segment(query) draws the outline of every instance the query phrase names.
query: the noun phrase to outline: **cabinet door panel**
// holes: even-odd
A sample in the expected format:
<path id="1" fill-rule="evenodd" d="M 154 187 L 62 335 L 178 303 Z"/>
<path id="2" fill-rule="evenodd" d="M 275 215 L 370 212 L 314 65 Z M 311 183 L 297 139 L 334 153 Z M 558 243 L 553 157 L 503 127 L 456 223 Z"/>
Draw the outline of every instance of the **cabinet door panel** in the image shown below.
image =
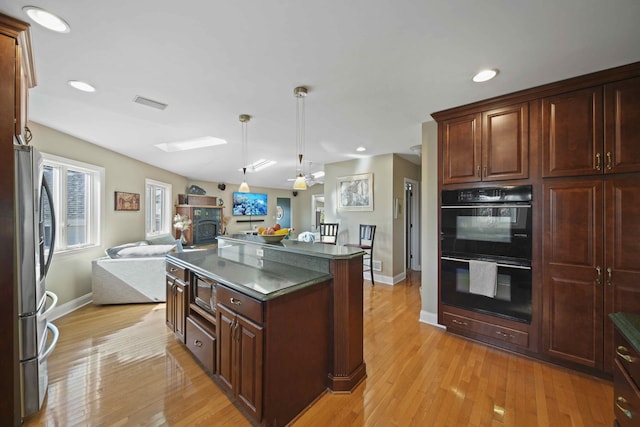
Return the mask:
<path id="1" fill-rule="evenodd" d="M 493 180 L 520 179 L 528 177 L 528 166 L 529 150 L 528 137 L 529 133 L 528 126 L 528 104 L 525 103 L 498 109 L 483 113 L 482 127 L 483 131 L 482 146 L 482 174 L 483 180 Z"/>
<path id="2" fill-rule="evenodd" d="M 605 153 L 606 160 L 605 173 L 633 172 L 640 171 L 640 77 L 616 82 L 605 86 Z"/>
<path id="3" fill-rule="evenodd" d="M 603 346 L 602 328 L 603 316 L 603 276 L 598 277 L 597 266 L 603 272 L 603 255 L 602 234 L 603 220 L 602 197 L 602 180 L 581 182 L 546 183 L 544 187 L 544 198 L 543 299 L 543 348 L 546 353 L 554 357 L 595 368 L 602 368 Z"/>
<path id="4" fill-rule="evenodd" d="M 238 376 L 237 393 L 238 397 L 247 410 L 252 413 L 257 420 L 261 420 L 262 408 L 262 393 L 263 349 L 262 328 L 246 319 L 241 316 L 237 316 L 237 321 L 240 327 L 238 337 L 237 355 L 238 367 Z"/>
<path id="5" fill-rule="evenodd" d="M 581 90 L 543 99 L 542 104 L 543 157 L 542 161 L 543 167 L 542 173 L 544 177 L 573 176 L 601 173 L 605 162 L 603 150 L 602 121 L 602 91 L 600 87 Z"/>
<path id="6" fill-rule="evenodd" d="M 605 307 L 606 313 L 623 312 L 640 313 L 640 263 L 638 257 L 640 253 L 640 176 L 628 178 L 611 178 L 606 181 L 605 194 L 606 218 L 606 266 L 611 269 L 610 281 L 607 270 L 605 301 Z M 611 373 L 614 355 L 612 351 L 614 325 L 606 315 L 605 320 L 605 370 Z"/>
<path id="7" fill-rule="evenodd" d="M 442 122 L 443 176 L 443 181 L 445 184 L 452 183 L 471 182 L 480 180 L 481 143 L 480 114 L 474 114 Z"/>
<path id="8" fill-rule="evenodd" d="M 233 390 L 234 378 L 233 347 L 234 342 L 233 337 L 235 321 L 235 314 L 218 303 L 217 308 L 217 327 L 216 331 L 218 343 L 216 353 L 218 379 L 230 390 Z"/>
<path id="9" fill-rule="evenodd" d="M 185 344 L 186 318 L 186 306 L 187 302 L 186 293 L 186 288 L 185 284 L 178 280 L 175 280 L 175 333 L 178 338 Z"/>
<path id="10" fill-rule="evenodd" d="M 166 324 L 171 330 L 175 332 L 176 309 L 175 308 L 174 285 L 175 279 L 167 274 L 166 279 Z"/>

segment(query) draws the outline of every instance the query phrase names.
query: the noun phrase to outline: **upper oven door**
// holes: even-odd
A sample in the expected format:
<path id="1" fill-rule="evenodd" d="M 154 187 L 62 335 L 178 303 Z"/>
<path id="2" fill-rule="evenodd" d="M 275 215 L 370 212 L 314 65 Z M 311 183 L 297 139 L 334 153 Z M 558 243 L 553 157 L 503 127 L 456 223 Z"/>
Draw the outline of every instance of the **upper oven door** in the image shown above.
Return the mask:
<path id="1" fill-rule="evenodd" d="M 502 259 L 509 260 L 522 264 L 530 264 L 532 252 L 532 228 L 531 207 L 529 203 L 518 204 L 512 203 L 487 203 L 461 206 L 442 206 L 441 217 L 441 250 L 443 255 L 463 257 Z"/>

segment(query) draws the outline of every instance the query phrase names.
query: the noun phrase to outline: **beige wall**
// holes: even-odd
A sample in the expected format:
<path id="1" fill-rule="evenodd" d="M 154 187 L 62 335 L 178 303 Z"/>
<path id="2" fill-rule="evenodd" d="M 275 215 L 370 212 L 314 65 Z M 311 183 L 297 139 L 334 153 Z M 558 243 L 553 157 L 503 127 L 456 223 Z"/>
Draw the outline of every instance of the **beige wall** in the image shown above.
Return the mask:
<path id="1" fill-rule="evenodd" d="M 148 178 L 171 184 L 176 201 L 178 192 L 186 187 L 186 178 L 132 159 L 47 127 L 31 122 L 29 126 L 33 135 L 32 145 L 43 152 L 103 167 L 105 168 L 104 199 L 102 205 L 101 241 L 98 247 L 54 255 L 47 279 L 47 289 L 53 291 L 58 296 L 60 305 L 81 297 L 91 292 L 91 260 L 104 255 L 104 249 L 112 246 L 145 238 L 145 213 L 143 208 L 139 211 L 114 211 L 114 191 L 121 191 L 139 193 L 141 197 L 141 206 L 144 206 L 145 190 L 145 179 Z"/>
<path id="2" fill-rule="evenodd" d="M 422 257 L 421 294 L 422 302 L 421 321 L 437 325 L 438 287 L 438 241 L 439 237 L 438 222 L 438 172 L 437 125 L 435 121 L 422 123 L 422 170 L 421 193 L 421 215 Z"/>
<path id="3" fill-rule="evenodd" d="M 380 276 L 385 283 L 393 284 L 404 278 L 404 220 L 402 215 L 398 215 L 398 219 L 393 219 L 394 209 L 394 200 L 397 196 L 401 202 L 404 198 L 404 177 L 410 178 L 418 181 L 420 176 L 420 167 L 393 154 L 382 155 L 334 163 L 325 165 L 325 222 L 340 222 L 339 244 L 358 241 L 359 224 L 377 224 L 374 249 L 374 260 L 382 262 L 382 271 L 374 273 Z M 337 211 L 337 177 L 373 172 L 373 195 L 374 199 L 373 211 Z"/>

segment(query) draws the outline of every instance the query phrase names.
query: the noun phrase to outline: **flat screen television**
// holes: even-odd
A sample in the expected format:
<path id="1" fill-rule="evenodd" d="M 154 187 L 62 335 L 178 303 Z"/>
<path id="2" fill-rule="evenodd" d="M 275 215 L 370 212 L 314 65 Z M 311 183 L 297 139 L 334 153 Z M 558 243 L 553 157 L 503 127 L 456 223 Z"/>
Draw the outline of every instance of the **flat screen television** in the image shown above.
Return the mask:
<path id="1" fill-rule="evenodd" d="M 257 193 L 251 193 L 233 192 L 233 216 L 254 216 L 267 215 L 267 194 Z"/>

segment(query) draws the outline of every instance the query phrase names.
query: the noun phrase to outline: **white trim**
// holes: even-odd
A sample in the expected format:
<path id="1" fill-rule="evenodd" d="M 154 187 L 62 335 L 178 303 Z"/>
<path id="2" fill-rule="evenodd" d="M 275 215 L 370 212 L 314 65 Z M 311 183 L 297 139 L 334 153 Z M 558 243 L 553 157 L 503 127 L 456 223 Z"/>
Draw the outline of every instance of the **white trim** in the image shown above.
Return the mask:
<path id="1" fill-rule="evenodd" d="M 55 307 L 51 311 L 51 313 L 46 320 L 53 321 L 82 307 L 92 302 L 92 293 L 89 293 L 63 304 Z"/>
<path id="2" fill-rule="evenodd" d="M 172 233 L 173 201 L 172 188 L 171 184 L 147 178 L 145 180 L 145 199 L 144 203 L 145 209 L 145 233 L 147 239 L 161 234 Z M 160 187 L 165 189 L 164 202 L 164 219 L 163 230 L 155 233 L 148 233 L 147 225 L 149 220 L 148 216 L 150 207 L 149 205 L 150 201 L 148 197 L 148 186 Z"/>
<path id="3" fill-rule="evenodd" d="M 433 313 L 423 310 L 420 311 L 420 316 L 419 321 L 439 328 L 447 330 L 446 329 L 446 327 L 437 323 L 437 313 Z"/>

